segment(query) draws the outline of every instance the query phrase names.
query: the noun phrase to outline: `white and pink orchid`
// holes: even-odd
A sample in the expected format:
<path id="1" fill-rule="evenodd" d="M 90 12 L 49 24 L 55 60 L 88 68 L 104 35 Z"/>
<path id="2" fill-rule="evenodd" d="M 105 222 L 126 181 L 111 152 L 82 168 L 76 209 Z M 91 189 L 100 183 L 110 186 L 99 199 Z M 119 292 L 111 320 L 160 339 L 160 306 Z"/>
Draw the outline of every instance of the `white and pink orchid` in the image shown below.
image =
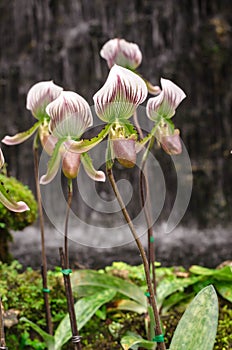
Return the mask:
<path id="1" fill-rule="evenodd" d="M 124 120 L 130 118 L 133 114 L 138 106 L 143 103 L 146 98 L 148 93 L 146 85 L 142 79 L 138 75 L 127 69 L 119 66 L 115 64 L 111 69 L 109 73 L 108 77 L 104 85 L 93 97 L 95 108 L 96 113 L 100 119 L 108 123 L 111 123 L 117 120 Z"/>
<path id="2" fill-rule="evenodd" d="M 31 111 L 33 115 L 38 121 L 28 130 L 24 132 L 19 133 L 13 136 L 8 136 L 8 135 L 3 138 L 2 142 L 7 145 L 16 145 L 21 143 L 25 141 L 31 137 L 39 128 L 44 122 L 48 118 L 49 118 L 45 110 L 47 105 L 52 101 L 57 98 L 63 89 L 63 88 L 53 83 L 53 81 L 43 81 L 38 83 L 37 83 L 31 87 L 27 95 L 27 100 L 26 105 L 27 109 Z"/>
<path id="3" fill-rule="evenodd" d="M 148 117 L 155 122 L 161 118 L 169 119 L 173 117 L 176 109 L 181 102 L 186 96 L 183 90 L 171 81 L 166 79 L 161 78 L 161 85 L 162 89 L 159 95 L 148 100 L 146 109 Z"/>
<path id="4" fill-rule="evenodd" d="M 142 58 L 142 54 L 137 44 L 129 42 L 123 39 L 115 38 L 114 38 L 105 43 L 100 52 L 101 57 L 105 59 L 107 62 L 109 68 L 113 68 L 111 67 L 115 64 L 134 70 L 141 64 Z"/>
<path id="5" fill-rule="evenodd" d="M 50 161 L 49 160 L 47 173 L 41 177 L 40 182 L 42 184 L 47 184 L 56 176 L 61 162 L 62 162 L 62 169 L 66 177 L 70 179 L 75 178 L 78 174 L 80 163 L 82 163 L 87 174 L 93 179 L 97 181 L 105 181 L 105 174 L 101 171 L 96 171 L 93 166 L 91 159 L 85 151 L 96 145 L 94 143 L 86 148 L 86 146 L 82 147 L 83 140 L 79 140 L 86 129 L 92 125 L 93 120 L 90 108 L 86 100 L 75 92 L 69 91 L 63 91 L 57 99 L 52 102 L 47 106 L 46 111 L 50 118 L 49 128 L 52 135 L 46 139 L 49 144 L 49 151 L 51 148 L 50 141 L 50 137 L 57 138 Z M 46 144 L 44 144 L 45 150 L 46 148 Z"/>

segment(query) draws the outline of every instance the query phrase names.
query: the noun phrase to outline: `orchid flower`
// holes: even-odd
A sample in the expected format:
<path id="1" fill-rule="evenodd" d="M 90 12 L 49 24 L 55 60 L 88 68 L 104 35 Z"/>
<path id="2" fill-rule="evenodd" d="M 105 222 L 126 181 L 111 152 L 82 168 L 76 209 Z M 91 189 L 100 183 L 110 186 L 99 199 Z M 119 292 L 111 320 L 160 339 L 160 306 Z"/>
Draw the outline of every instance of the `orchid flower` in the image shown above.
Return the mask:
<path id="1" fill-rule="evenodd" d="M 3 182 L 0 182 L 0 202 L 7 208 L 12 211 L 20 213 L 25 211 L 30 210 L 30 209 L 25 202 L 21 201 L 18 202 L 14 201 L 5 188 Z M 3 154 L 1 148 L 0 150 L 0 168 L 2 168 L 5 162 Z"/>
<path id="2" fill-rule="evenodd" d="M 110 125 L 108 155 L 108 160 L 116 158 L 124 165 L 129 167 L 135 164 L 136 155 L 135 150 L 135 142 L 137 138 L 137 134 L 133 126 L 128 120 L 133 114 L 138 106 L 146 99 L 148 91 L 145 83 L 138 75 L 127 69 L 118 65 L 114 65 L 111 69 L 107 79 L 103 87 L 93 96 L 96 113 L 100 119 L 104 121 Z"/>
<path id="3" fill-rule="evenodd" d="M 7 145 L 14 145 L 19 144 L 25 141 L 30 138 L 49 117 L 45 110 L 47 105 L 52 101 L 57 98 L 63 89 L 63 88 L 53 83 L 53 81 L 42 81 L 32 86 L 27 95 L 26 108 L 31 111 L 33 115 L 38 121 L 28 130 L 24 132 L 19 133 L 13 136 L 5 136 L 2 142 Z"/>
<path id="4" fill-rule="evenodd" d="M 166 79 L 161 78 L 161 82 L 162 90 L 159 95 L 148 100 L 146 110 L 148 118 L 155 122 L 155 125 L 152 132 L 155 136 L 165 151 L 166 153 L 174 155 L 176 154 L 180 154 L 182 150 L 180 138 L 179 134 L 179 130 L 174 128 L 174 125 L 171 119 L 175 114 L 176 109 L 182 101 L 186 96 L 182 89 L 175 84 L 171 81 Z"/>
<path id="5" fill-rule="evenodd" d="M 62 169 L 66 177 L 70 179 L 75 178 L 78 174 L 80 163 L 82 163 L 87 174 L 93 179 L 97 181 L 105 181 L 105 174 L 101 171 L 96 171 L 93 166 L 91 159 L 86 151 L 93 147 L 103 139 L 101 137 L 90 140 L 82 140 L 80 139 L 85 130 L 93 124 L 93 120 L 90 108 L 86 100 L 75 92 L 69 91 L 62 91 L 58 98 L 46 106 L 46 112 L 50 117 L 49 129 L 51 134 L 47 139 L 47 142 L 52 142 L 50 138 L 54 138 L 58 142 L 54 143 L 54 147 L 48 166 L 47 173 L 41 177 L 40 182 L 42 184 L 47 184 L 56 176 L 61 162 L 62 162 Z M 48 149 L 51 149 L 50 144 Z"/>
<path id="6" fill-rule="evenodd" d="M 106 60 L 109 67 L 110 69 L 115 64 L 117 64 L 126 68 L 133 70 L 137 68 L 141 63 L 142 59 L 142 54 L 137 44 L 129 42 L 123 39 L 115 38 L 114 38 L 105 43 L 100 52 L 101 57 L 105 59 Z"/>

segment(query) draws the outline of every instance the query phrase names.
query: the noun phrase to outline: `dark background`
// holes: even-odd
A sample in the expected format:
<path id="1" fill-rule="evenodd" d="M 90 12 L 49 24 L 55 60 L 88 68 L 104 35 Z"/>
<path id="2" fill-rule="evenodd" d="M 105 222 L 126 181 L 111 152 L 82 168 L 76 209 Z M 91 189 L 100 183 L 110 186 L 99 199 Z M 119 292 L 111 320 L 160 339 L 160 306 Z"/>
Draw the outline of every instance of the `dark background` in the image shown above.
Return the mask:
<path id="1" fill-rule="evenodd" d="M 74 90 L 86 98 L 92 106 L 92 96 L 104 82 L 108 72 L 106 62 L 100 57 L 99 52 L 104 43 L 110 38 L 121 37 L 138 44 L 143 54 L 143 61 L 138 70 L 154 84 L 159 84 L 160 77 L 170 79 L 183 88 L 188 96 L 178 109 L 175 119 L 176 126 L 181 129 L 181 135 L 191 159 L 194 178 L 193 194 L 188 211 L 184 219 L 185 224 L 195 219 L 200 226 L 220 224 L 225 225 L 230 219 L 232 203 L 231 182 L 232 171 L 230 151 L 232 147 L 231 135 L 232 89 L 232 40 L 232 0 L 113 0 L 109 1 L 103 0 L 17 0 L 13 1 L 0 0 L 0 102 L 1 138 L 6 134 L 11 135 L 29 128 L 35 121 L 25 107 L 26 94 L 31 86 L 38 81 L 51 79 L 68 90 Z M 8 147 L 2 145 L 10 173 L 34 189 L 34 183 L 32 174 L 33 162 L 31 150 L 32 140 L 18 146 Z M 168 167 L 168 157 L 163 156 L 166 162 Z"/>

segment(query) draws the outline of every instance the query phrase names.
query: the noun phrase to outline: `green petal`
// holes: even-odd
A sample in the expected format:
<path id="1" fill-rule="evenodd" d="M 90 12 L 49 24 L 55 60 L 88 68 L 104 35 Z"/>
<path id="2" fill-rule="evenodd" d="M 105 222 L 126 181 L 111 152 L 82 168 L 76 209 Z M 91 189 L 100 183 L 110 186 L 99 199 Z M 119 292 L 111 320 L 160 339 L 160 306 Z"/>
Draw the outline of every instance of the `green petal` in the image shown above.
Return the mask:
<path id="1" fill-rule="evenodd" d="M 88 140 L 86 139 L 79 141 L 73 141 L 65 144 L 65 147 L 67 147 L 68 151 L 76 153 L 83 153 L 88 151 L 94 147 L 102 141 L 108 134 L 112 125 L 111 124 L 107 124 L 96 137 L 92 137 L 94 138 Z"/>
<path id="2" fill-rule="evenodd" d="M 43 185 L 47 184 L 53 180 L 57 173 L 58 172 L 61 160 L 61 156 L 60 149 L 64 142 L 63 138 L 56 143 L 54 150 L 50 159 L 48 163 L 47 173 L 41 177 L 40 182 L 40 184 L 44 184 Z"/>
<path id="3" fill-rule="evenodd" d="M 103 171 L 97 171 L 93 166 L 92 161 L 90 157 L 87 153 L 83 153 L 81 156 L 81 161 L 83 165 L 86 172 L 90 178 L 96 181 L 106 182 L 105 181 L 105 175 Z"/>
<path id="4" fill-rule="evenodd" d="M 16 212 L 23 212 L 30 209 L 27 205 L 27 204 L 22 201 L 17 202 L 12 199 L 6 190 L 3 184 L 1 182 L 0 185 L 0 202 L 6 207 L 10 210 Z"/>
<path id="5" fill-rule="evenodd" d="M 37 130 L 41 123 L 41 121 L 38 121 L 28 130 L 17 134 L 13 136 L 8 136 L 8 135 L 3 138 L 2 142 L 7 145 L 16 145 L 21 143 L 25 141 L 31 137 L 35 132 Z"/>

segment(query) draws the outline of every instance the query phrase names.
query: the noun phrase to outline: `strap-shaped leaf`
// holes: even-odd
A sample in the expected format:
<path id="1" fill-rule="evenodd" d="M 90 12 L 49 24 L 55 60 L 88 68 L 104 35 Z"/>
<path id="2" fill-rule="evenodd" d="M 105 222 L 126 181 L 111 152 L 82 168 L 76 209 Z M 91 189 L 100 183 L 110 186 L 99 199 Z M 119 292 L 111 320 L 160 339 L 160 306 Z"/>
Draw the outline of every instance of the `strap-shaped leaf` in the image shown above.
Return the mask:
<path id="1" fill-rule="evenodd" d="M 48 350 L 56 350 L 55 347 L 54 341 L 54 337 L 51 335 L 42 330 L 42 329 L 33 322 L 29 320 L 25 317 L 21 317 L 20 320 L 21 321 L 25 322 L 35 331 L 40 335 L 46 344 Z"/>
<path id="2" fill-rule="evenodd" d="M 124 350 L 135 349 L 141 348 L 145 349 L 149 349 L 151 350 L 155 349 L 156 345 L 156 343 L 151 341 L 146 340 L 142 338 L 138 335 L 134 333 L 130 332 L 128 332 L 128 334 L 124 336 L 121 340 L 121 344 Z"/>
<path id="3" fill-rule="evenodd" d="M 201 290 L 189 305 L 181 319 L 175 331 L 169 350 L 212 350 L 214 346 L 214 343 L 217 330 L 218 316 L 218 302 L 216 293 L 212 285 L 210 285 Z"/>

